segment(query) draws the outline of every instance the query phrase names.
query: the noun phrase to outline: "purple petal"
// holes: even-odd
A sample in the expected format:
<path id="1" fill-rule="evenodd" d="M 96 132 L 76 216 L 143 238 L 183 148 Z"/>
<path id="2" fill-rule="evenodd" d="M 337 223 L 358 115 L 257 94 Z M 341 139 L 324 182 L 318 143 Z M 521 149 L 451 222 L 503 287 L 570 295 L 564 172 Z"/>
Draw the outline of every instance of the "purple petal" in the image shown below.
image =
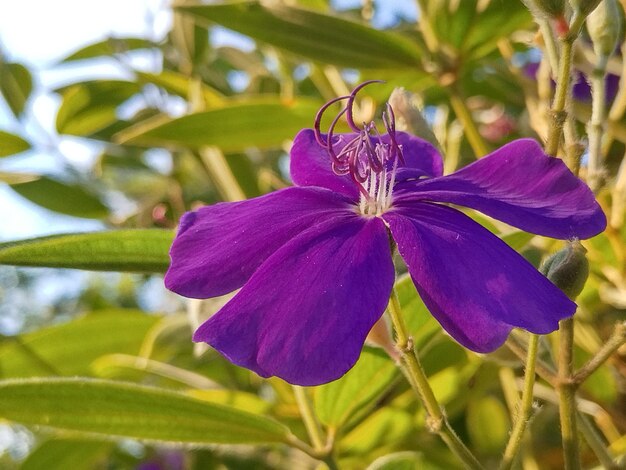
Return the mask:
<path id="1" fill-rule="evenodd" d="M 165 284 L 167 288 L 183 296 L 195 298 L 206 298 L 225 294 L 241 287 L 268 257 L 292 238 L 315 223 L 337 213 L 353 213 L 354 209 L 351 203 L 343 196 L 321 188 L 289 188 L 243 202 L 223 203 L 204 207 L 194 212 L 186 213 L 181 220 L 178 233 L 170 250 L 171 264 L 165 276 Z"/>
<path id="2" fill-rule="evenodd" d="M 404 132 L 396 132 L 396 141 L 402 148 L 404 159 L 404 165 L 399 165 L 400 170 L 411 170 L 419 172 L 426 176 L 433 177 L 441 176 L 443 173 L 443 160 L 437 149 L 431 144 L 424 140 Z M 397 177 L 397 181 L 401 180 L 402 171 L 400 171 Z M 388 142 L 389 136 L 383 136 L 383 141 Z"/>
<path id="3" fill-rule="evenodd" d="M 344 195 L 355 201 L 359 199 L 359 191 L 349 175 L 338 176 L 333 172 L 331 164 L 331 157 L 324 148 L 316 142 L 314 130 L 305 128 L 296 135 L 290 153 L 290 173 L 292 181 L 299 186 L 316 186 L 326 188 Z M 356 134 L 337 134 L 347 139 L 346 143 L 356 136 Z"/>
<path id="4" fill-rule="evenodd" d="M 534 333 L 545 334 L 558 329 L 558 321 L 574 314 L 576 305 L 531 265 L 496 236 L 455 209 L 425 202 L 404 202 L 383 216 L 388 223 L 401 255 L 425 304 L 447 332 L 463 345 L 477 352 L 491 352 L 503 343 L 512 327 L 520 327 Z"/>
<path id="5" fill-rule="evenodd" d="M 317 143 L 313 129 L 304 129 L 297 134 L 291 150 L 290 174 L 293 182 L 299 186 L 317 186 L 327 188 L 345 195 L 357 201 L 359 197 L 359 191 L 349 175 L 338 176 L 333 171 L 331 165 L 331 158 L 327 151 Z M 441 176 L 443 169 L 443 165 L 441 157 L 437 150 L 428 142 L 404 132 L 396 132 L 396 141 L 402 148 L 405 164 L 400 166 L 407 170 L 412 170 L 410 174 L 419 173 L 419 176 Z M 358 134 L 335 134 L 346 144 Z M 390 142 L 390 137 L 386 134 L 382 136 L 382 141 L 386 143 Z M 398 181 L 402 179 L 400 171 L 398 175 Z M 337 145 L 336 152 L 341 150 Z"/>
<path id="6" fill-rule="evenodd" d="M 295 238 L 269 258 L 255 273 L 235 297 L 196 331 L 194 341 L 208 343 L 234 363 L 248 368 L 265 377 L 275 375 L 293 384 L 315 385 L 335 380 L 347 372 L 357 360 L 368 332 L 382 314 L 387 304 L 394 280 L 394 271 L 387 232 L 383 222 L 377 218 L 365 219 L 355 215 L 334 217 Z"/>
<path id="7" fill-rule="evenodd" d="M 529 232 L 561 239 L 576 237 L 583 239 L 591 237 L 603 231 L 606 226 L 606 218 L 590 189 L 579 179 L 570 172 L 561 160 L 546 155 L 537 142 L 531 139 L 520 139 L 504 146 L 487 156 L 448 176 L 397 184 L 394 200 L 410 199 L 452 203 L 472 208 Z"/>

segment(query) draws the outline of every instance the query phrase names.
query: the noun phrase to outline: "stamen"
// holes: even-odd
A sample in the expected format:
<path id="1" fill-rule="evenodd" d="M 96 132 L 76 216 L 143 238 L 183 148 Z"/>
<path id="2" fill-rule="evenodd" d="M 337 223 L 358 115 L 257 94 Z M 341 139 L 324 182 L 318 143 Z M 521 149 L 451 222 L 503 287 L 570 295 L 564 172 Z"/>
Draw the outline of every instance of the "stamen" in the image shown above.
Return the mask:
<path id="1" fill-rule="evenodd" d="M 359 208 L 363 215 L 378 216 L 390 207 L 392 200 L 392 193 L 399 161 L 404 162 L 402 150 L 396 139 L 395 114 L 389 103 L 381 116 L 386 133 L 381 135 L 374 122 L 364 123 L 360 129 L 354 122 L 353 110 L 356 94 L 363 88 L 372 83 L 382 83 L 378 80 L 371 80 L 358 85 L 350 95 L 333 99 L 323 106 L 316 115 L 314 128 L 316 141 L 330 155 L 332 171 L 339 175 L 350 175 L 360 192 Z M 325 136 L 321 131 L 321 122 L 324 112 L 333 104 L 347 99 L 345 107 L 334 117 Z M 344 116 L 355 135 L 349 140 L 343 135 L 334 134 L 339 119 Z"/>

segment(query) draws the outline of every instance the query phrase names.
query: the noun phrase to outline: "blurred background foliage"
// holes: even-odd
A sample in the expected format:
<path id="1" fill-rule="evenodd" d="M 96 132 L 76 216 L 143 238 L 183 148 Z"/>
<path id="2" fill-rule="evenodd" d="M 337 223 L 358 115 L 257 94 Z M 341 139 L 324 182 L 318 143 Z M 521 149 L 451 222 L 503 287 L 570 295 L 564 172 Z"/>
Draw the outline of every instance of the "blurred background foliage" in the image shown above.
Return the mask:
<path id="1" fill-rule="evenodd" d="M 316 110 L 326 101 L 348 92 L 360 80 L 383 79 L 385 84 L 369 87 L 358 105 L 361 120 L 373 119 L 396 86 L 411 92 L 411 106 L 421 109 L 445 156 L 445 172 L 451 172 L 504 143 L 523 136 L 545 139 L 551 88 L 549 74 L 535 73 L 544 45 L 530 14 L 521 1 L 445 0 L 422 2 L 434 31 L 425 36 L 415 17 L 396 17 L 381 25 L 374 20 L 386 4 L 367 1 L 350 10 L 324 0 L 240 0 L 205 3 L 181 1 L 172 6 L 169 30 L 163 38 L 113 37 L 82 47 L 58 62 L 58 69 L 108 60 L 124 71 L 125 78 L 72 79 L 55 90 L 60 100 L 53 135 L 33 132 L 26 116 L 29 99 L 40 85 L 26 65 L 11 60 L 11 50 L 0 51 L 0 94 L 13 118 L 12 126 L 0 131 L 0 164 L 19 160 L 33 150 L 55 155 L 55 171 L 15 171 L 11 165 L 0 166 L 0 182 L 23 198 L 54 213 L 95 220 L 103 230 L 0 243 L 0 282 L 0 385 L 0 467 L 10 469 L 309 469 L 323 465 L 293 447 L 292 433 L 301 441 L 309 441 L 292 387 L 278 379 L 265 380 L 224 360 L 218 353 L 191 342 L 191 332 L 200 319 L 216 311 L 225 299 L 186 302 L 163 289 L 161 275 L 168 266 L 168 251 L 178 219 L 186 211 L 204 204 L 254 197 L 289 185 L 288 156 L 290 141 L 300 128 L 311 127 Z M 381 350 L 367 345 L 358 364 L 341 380 L 304 391 L 333 447 L 341 469 L 458 468 L 458 463 L 425 425 L 425 413 L 393 362 Z M 398 280 L 404 312 L 434 389 L 454 427 L 488 468 L 497 464 L 506 443 L 519 398 L 523 363 L 506 347 L 484 357 L 465 350 L 449 338 L 425 309 L 408 278 Z M 609 119 L 605 183 L 597 196 L 611 222 L 606 232 L 585 243 L 592 273 L 578 304 L 575 354 L 580 365 L 593 355 L 626 317 L 626 230 L 624 226 L 625 174 L 626 120 L 618 108 Z M 578 393 L 588 432 L 598 435 L 613 456 L 626 455 L 626 364 L 623 347 L 588 379 Z M 526 469 L 563 467 L 555 391 L 541 379 L 536 386 L 537 405 L 523 447 L 521 465 Z M 537 265 L 562 243 L 516 231 L 484 217 L 471 214 Z M 101 152 L 89 165 L 74 165 L 57 143 L 71 135 Z M 595 56 L 585 37 L 576 43 L 575 69 L 590 74 Z M 572 107 L 582 135 L 590 114 L 590 101 L 582 94 Z M 554 338 L 547 336 L 541 343 L 541 361 L 553 365 Z M 229 45 L 215 44 L 215 32 L 225 29 L 241 34 Z M 622 55 L 612 56 L 608 72 L 622 76 Z M 586 467 L 600 465 L 591 447 L 582 447 Z M 524 349 L 524 335 L 515 333 L 511 349 Z M 137 57 L 149 58 L 150 67 L 137 66 Z"/>

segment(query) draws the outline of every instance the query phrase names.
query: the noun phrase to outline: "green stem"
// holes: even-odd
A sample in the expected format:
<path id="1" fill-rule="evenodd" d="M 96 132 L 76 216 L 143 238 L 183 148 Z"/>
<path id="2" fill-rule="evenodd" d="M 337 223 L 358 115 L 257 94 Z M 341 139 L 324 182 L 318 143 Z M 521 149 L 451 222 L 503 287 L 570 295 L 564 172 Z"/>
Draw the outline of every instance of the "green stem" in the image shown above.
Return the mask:
<path id="1" fill-rule="evenodd" d="M 293 385 L 294 394 L 300 413 L 302 419 L 310 439 L 313 445 L 314 455 L 301 448 L 310 455 L 324 462 L 330 470 L 337 470 L 338 466 L 333 455 L 333 449 L 334 433 L 330 432 L 326 444 L 324 441 L 323 433 L 319 422 L 316 417 L 310 400 L 305 388 Z"/>
<path id="2" fill-rule="evenodd" d="M 488 153 L 488 148 L 480 133 L 464 100 L 459 95 L 458 90 L 453 90 L 450 96 L 450 101 L 456 115 L 460 122 L 462 123 L 466 137 L 475 154 L 476 158 L 480 158 Z"/>
<path id="3" fill-rule="evenodd" d="M 562 40 L 561 54 L 557 80 L 557 86 L 553 103 L 550 113 L 550 118 L 547 144 L 546 145 L 546 153 L 552 156 L 556 156 L 558 151 L 559 146 L 563 131 L 563 126 L 567 116 L 565 108 L 566 101 L 569 89 L 569 81 L 571 65 L 573 40 Z"/>
<path id="4" fill-rule="evenodd" d="M 626 323 L 619 323 L 616 327 L 613 333 L 606 343 L 601 347 L 595 355 L 574 374 L 573 381 L 577 386 L 581 384 L 592 374 L 620 347 L 626 342 Z"/>
<path id="5" fill-rule="evenodd" d="M 574 322 L 573 317 L 560 321 L 559 336 L 559 359 L 558 384 L 559 406 L 562 441 L 564 457 L 565 470 L 576 470 L 581 468 L 578 444 L 578 438 L 576 420 L 576 415 L 577 409 L 575 399 L 576 386 L 573 382 L 573 352 Z"/>
<path id="6" fill-rule="evenodd" d="M 604 130 L 604 124 L 606 120 L 606 91 L 605 83 L 606 65 L 609 57 L 603 56 L 598 59 L 597 65 L 591 76 L 592 104 L 592 114 L 591 119 L 588 125 L 589 149 L 588 170 L 588 182 L 591 189 L 595 192 L 599 189 L 602 183 L 602 137 Z"/>
<path id="7" fill-rule="evenodd" d="M 388 307 L 388 311 L 396 334 L 396 345 L 401 358 L 401 366 L 410 383 L 421 400 L 428 414 L 427 423 L 430 431 L 438 434 L 450 449 L 463 463 L 468 469 L 479 469 L 483 468 L 476 458 L 463 443 L 453 430 L 435 396 L 415 351 L 412 338 L 409 334 L 401 312 L 401 306 L 394 286 Z"/>
<path id="8" fill-rule="evenodd" d="M 614 462 L 613 458 L 606 447 L 606 445 L 596 429 L 585 415 L 579 412 L 577 414 L 578 422 L 581 432 L 585 438 L 585 440 L 596 456 L 604 468 L 610 470 L 618 470 L 620 467 Z"/>
<path id="9" fill-rule="evenodd" d="M 576 11 L 570 23 L 570 32 L 565 36 L 560 38 L 561 47 L 556 90 L 550 115 L 550 125 L 548 133 L 548 138 L 546 146 L 546 153 L 553 156 L 557 155 L 558 150 L 563 131 L 563 126 L 567 118 L 566 105 L 570 87 L 570 75 L 572 60 L 573 45 L 575 40 L 578 36 L 586 18 Z"/>
<path id="10" fill-rule="evenodd" d="M 324 440 L 321 427 L 314 414 L 309 398 L 306 393 L 306 390 L 302 387 L 293 385 L 293 389 L 295 397 L 300 413 L 301 417 L 314 448 L 321 449 L 324 447 Z"/>
<path id="11" fill-rule="evenodd" d="M 533 402 L 533 391 L 535 380 L 535 367 L 538 349 L 539 335 L 530 334 L 528 348 L 526 363 L 524 388 L 522 395 L 521 404 L 515 424 L 505 450 L 502 462 L 500 466 L 500 470 L 510 469 L 512 466 L 521 446 L 523 436 L 532 410 Z"/>

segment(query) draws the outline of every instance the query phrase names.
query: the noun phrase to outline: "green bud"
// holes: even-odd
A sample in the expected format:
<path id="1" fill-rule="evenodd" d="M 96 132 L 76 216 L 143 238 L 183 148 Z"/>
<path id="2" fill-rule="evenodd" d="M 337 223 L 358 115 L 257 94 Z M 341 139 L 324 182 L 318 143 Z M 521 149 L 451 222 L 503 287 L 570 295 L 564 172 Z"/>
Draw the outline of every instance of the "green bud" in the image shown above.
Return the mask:
<path id="1" fill-rule="evenodd" d="M 549 257 L 543 264 L 540 269 L 541 272 L 566 294 L 569 298 L 573 300 L 580 294 L 589 275 L 589 264 L 585 255 L 587 251 L 578 240 L 572 242 L 568 242 L 566 247 Z"/>
<path id="2" fill-rule="evenodd" d="M 616 0 L 604 0 L 589 15 L 586 22 L 588 32 L 593 44 L 594 51 L 598 57 L 607 57 L 613 54 L 619 38 L 622 20 L 622 16 L 618 6 Z"/>
<path id="3" fill-rule="evenodd" d="M 585 16 L 589 15 L 598 5 L 602 0 L 569 0 L 570 3 L 575 12 L 577 12 L 582 15 Z"/>
<path id="4" fill-rule="evenodd" d="M 523 2 L 535 17 L 549 17 L 554 18 L 562 16 L 564 14 L 565 4 L 565 0 L 522 0 Z"/>

